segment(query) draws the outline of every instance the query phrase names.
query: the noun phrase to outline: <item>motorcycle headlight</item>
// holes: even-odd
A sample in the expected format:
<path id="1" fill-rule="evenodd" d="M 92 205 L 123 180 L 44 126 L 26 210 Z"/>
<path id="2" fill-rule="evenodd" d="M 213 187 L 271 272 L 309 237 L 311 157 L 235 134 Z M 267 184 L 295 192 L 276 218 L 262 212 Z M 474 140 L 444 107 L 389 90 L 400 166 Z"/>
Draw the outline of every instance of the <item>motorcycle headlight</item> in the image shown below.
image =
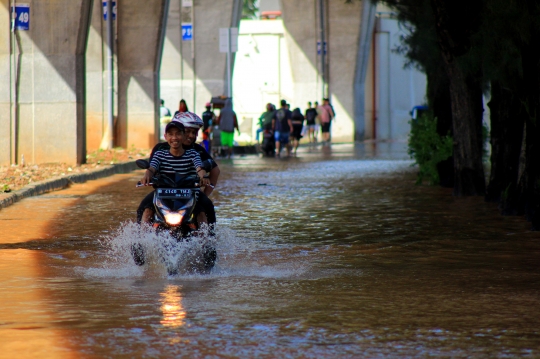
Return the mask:
<path id="1" fill-rule="evenodd" d="M 176 226 L 180 224 L 181 223 L 186 211 L 182 210 L 177 212 L 165 210 L 163 210 L 163 213 L 166 223 L 172 226 Z"/>

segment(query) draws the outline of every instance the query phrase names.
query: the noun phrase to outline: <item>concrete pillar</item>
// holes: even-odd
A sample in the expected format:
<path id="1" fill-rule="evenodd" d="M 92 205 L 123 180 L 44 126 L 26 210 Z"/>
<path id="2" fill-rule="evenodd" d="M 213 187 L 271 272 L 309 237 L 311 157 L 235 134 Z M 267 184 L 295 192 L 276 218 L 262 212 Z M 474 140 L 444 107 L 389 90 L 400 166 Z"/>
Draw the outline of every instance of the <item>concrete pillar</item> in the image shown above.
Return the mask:
<path id="1" fill-rule="evenodd" d="M 169 2 L 168 0 L 158 0 L 154 1 L 142 0 L 131 0 L 117 4 L 117 22 L 118 44 L 117 48 L 118 68 L 118 120 L 115 137 L 116 145 L 127 148 L 133 146 L 140 148 L 150 148 L 158 141 L 159 127 L 158 119 L 159 113 L 159 72 L 161 60 L 163 38 L 166 22 L 166 12 Z"/>
<path id="2" fill-rule="evenodd" d="M 352 141 L 354 137 L 354 116 L 355 111 L 354 96 L 354 83 L 358 52 L 362 5 L 362 1 L 355 1 L 348 3 L 344 1 L 325 1 L 325 37 L 327 44 L 326 60 L 328 71 L 328 86 L 329 96 L 337 115 L 332 128 L 332 138 L 334 142 Z M 305 106 L 305 102 L 317 100 L 321 103 L 322 91 L 320 59 L 317 53 L 317 41 L 319 41 L 319 29 L 320 25 L 318 8 L 319 0 L 296 0 L 294 1 L 281 1 L 282 11 L 295 85 L 293 98 L 289 99 L 293 107 L 300 106 Z"/>
<path id="3" fill-rule="evenodd" d="M 7 164 L 14 161 L 20 162 L 23 154 L 27 163 L 62 162 L 73 164 L 85 162 L 85 110 L 84 106 L 85 88 L 84 84 L 85 52 L 92 0 L 28 0 L 24 2 L 30 4 L 30 30 L 9 34 L 9 0 L 0 0 L 0 16 L 4 25 L 0 29 L 0 65 L 2 69 L 2 79 L 7 79 L 0 87 L 0 164 Z M 10 55 L 9 47 L 11 35 L 16 36 L 14 55 Z M 14 139 L 12 128 L 17 121 L 18 136 Z M 17 158 L 12 160 L 14 146 L 8 145 L 17 142 L 16 150 Z M 9 84 L 11 63 L 12 85 Z M 17 111 L 9 111 L 16 105 Z M 14 63 L 18 71 L 13 71 Z"/>
<path id="4" fill-rule="evenodd" d="M 366 89 L 366 84 L 373 84 L 367 77 L 370 61 L 370 53 L 374 28 L 376 4 L 369 1 L 362 1 L 362 15 L 357 57 L 354 85 L 354 97 L 355 109 L 354 116 L 355 126 L 354 141 L 360 141 L 373 137 L 373 125 L 371 121 L 373 115 L 372 96 Z"/>
<path id="5" fill-rule="evenodd" d="M 107 61 L 107 34 L 106 23 L 103 17 L 103 9 L 102 1 L 98 0 L 94 0 L 88 38 L 86 53 L 86 135 L 87 151 L 93 151 L 99 149 L 106 134 L 108 123 L 108 82 Z M 117 59 L 115 55 L 114 60 L 114 93 L 117 93 Z M 114 112 L 115 120 L 117 117 L 117 97 L 115 94 L 114 99 Z M 117 45 L 115 40 L 113 47 L 116 49 Z M 104 142 L 108 143 L 106 137 Z"/>
<path id="6" fill-rule="evenodd" d="M 204 104 L 210 100 L 212 96 L 226 95 L 226 54 L 219 52 L 219 28 L 238 27 L 241 14 L 242 0 L 193 0 L 194 17 L 191 17 L 191 7 L 181 8 L 182 0 L 173 0 L 170 5 L 161 71 L 161 96 L 172 112 L 178 109 L 179 100 L 183 98 L 187 102 L 189 110 L 201 114 L 204 110 Z M 194 24 L 193 33 L 194 41 L 181 41 L 181 26 L 182 22 L 190 22 Z"/>

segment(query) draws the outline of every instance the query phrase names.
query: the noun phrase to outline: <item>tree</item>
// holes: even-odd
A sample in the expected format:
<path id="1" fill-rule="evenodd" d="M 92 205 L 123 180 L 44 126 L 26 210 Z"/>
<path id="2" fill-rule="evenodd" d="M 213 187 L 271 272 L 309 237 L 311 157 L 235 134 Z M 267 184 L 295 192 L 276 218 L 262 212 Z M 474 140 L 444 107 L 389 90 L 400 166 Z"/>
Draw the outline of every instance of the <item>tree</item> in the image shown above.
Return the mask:
<path id="1" fill-rule="evenodd" d="M 540 2 L 527 0 L 385 0 L 397 10 L 399 19 L 412 24 L 400 50 L 413 63 L 426 73 L 428 80 L 427 96 L 430 107 L 442 116 L 451 112 L 451 120 L 438 121 L 438 131 L 444 131 L 451 122 L 454 139 L 454 195 L 478 195 L 484 192 L 485 184 L 482 166 L 482 92 L 491 94 L 489 105 L 491 112 L 491 171 L 486 196 L 487 201 L 498 201 L 503 214 L 525 214 L 535 230 L 540 230 L 540 53 L 536 49 L 536 42 L 540 35 Z M 434 49 L 432 34 L 435 34 L 438 51 Z M 448 97 L 451 104 L 448 112 Z"/>
<path id="2" fill-rule="evenodd" d="M 243 2 L 242 15 L 242 19 L 256 19 L 258 15 L 259 8 L 258 7 L 258 0 L 244 0 Z"/>
<path id="3" fill-rule="evenodd" d="M 430 0 L 385 0 L 384 2 L 397 11 L 397 18 L 407 34 L 401 37 L 402 44 L 398 47 L 397 52 L 405 56 L 408 60 L 405 66 L 413 66 L 426 74 L 427 82 L 426 94 L 429 111 L 428 118 L 436 122 L 436 130 L 442 142 L 448 136 L 452 136 L 452 116 L 448 77 L 442 64 L 442 56 L 437 42 L 437 38 L 434 30 L 435 26 L 435 17 L 430 5 Z M 433 158 L 438 158 L 439 162 L 436 164 L 438 183 L 445 187 L 453 187 L 454 181 L 454 161 L 452 155 L 445 159 L 438 153 L 433 152 Z"/>
<path id="4" fill-rule="evenodd" d="M 540 7 L 535 1 L 519 0 L 512 1 L 490 0 L 485 7 L 486 21 L 482 32 L 485 76 L 491 80 L 491 99 L 490 103 L 492 131 L 491 139 L 492 149 L 491 162 L 492 166 L 486 199 L 499 202 L 503 214 L 525 214 L 532 223 L 534 229 L 540 230 L 540 125 L 537 120 L 540 109 L 540 54 L 535 50 L 536 40 L 540 34 Z"/>
<path id="5" fill-rule="evenodd" d="M 439 47 L 441 51 L 445 71 L 448 77 L 451 102 L 454 143 L 454 195 L 458 196 L 479 195 L 485 195 L 485 182 L 482 158 L 483 149 L 482 128 L 483 106 L 481 69 L 475 61 L 471 53 L 471 46 L 474 34 L 478 32 L 482 22 L 481 13 L 483 0 L 431 0 L 431 4 L 436 20 L 435 26 Z"/>

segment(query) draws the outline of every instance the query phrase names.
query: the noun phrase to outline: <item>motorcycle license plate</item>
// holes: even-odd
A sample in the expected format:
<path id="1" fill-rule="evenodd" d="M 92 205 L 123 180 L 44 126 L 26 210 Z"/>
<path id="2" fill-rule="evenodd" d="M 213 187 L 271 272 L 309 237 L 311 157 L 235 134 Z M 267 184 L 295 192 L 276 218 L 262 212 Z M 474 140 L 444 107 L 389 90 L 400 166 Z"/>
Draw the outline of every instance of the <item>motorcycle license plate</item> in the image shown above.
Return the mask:
<path id="1" fill-rule="evenodd" d="M 191 197 L 191 190 L 189 189 L 157 189 L 157 194 L 158 198 L 163 199 L 180 199 L 187 198 Z"/>

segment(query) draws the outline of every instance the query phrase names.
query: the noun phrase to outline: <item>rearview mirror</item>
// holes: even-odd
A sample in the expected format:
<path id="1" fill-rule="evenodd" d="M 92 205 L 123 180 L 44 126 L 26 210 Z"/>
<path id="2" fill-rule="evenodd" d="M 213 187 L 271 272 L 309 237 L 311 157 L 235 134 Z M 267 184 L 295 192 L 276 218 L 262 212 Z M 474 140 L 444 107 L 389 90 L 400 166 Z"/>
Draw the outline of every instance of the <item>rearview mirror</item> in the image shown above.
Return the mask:
<path id="1" fill-rule="evenodd" d="M 135 161 L 135 162 L 138 167 L 142 169 L 148 169 L 150 166 L 148 161 L 147 160 L 139 159 Z"/>

